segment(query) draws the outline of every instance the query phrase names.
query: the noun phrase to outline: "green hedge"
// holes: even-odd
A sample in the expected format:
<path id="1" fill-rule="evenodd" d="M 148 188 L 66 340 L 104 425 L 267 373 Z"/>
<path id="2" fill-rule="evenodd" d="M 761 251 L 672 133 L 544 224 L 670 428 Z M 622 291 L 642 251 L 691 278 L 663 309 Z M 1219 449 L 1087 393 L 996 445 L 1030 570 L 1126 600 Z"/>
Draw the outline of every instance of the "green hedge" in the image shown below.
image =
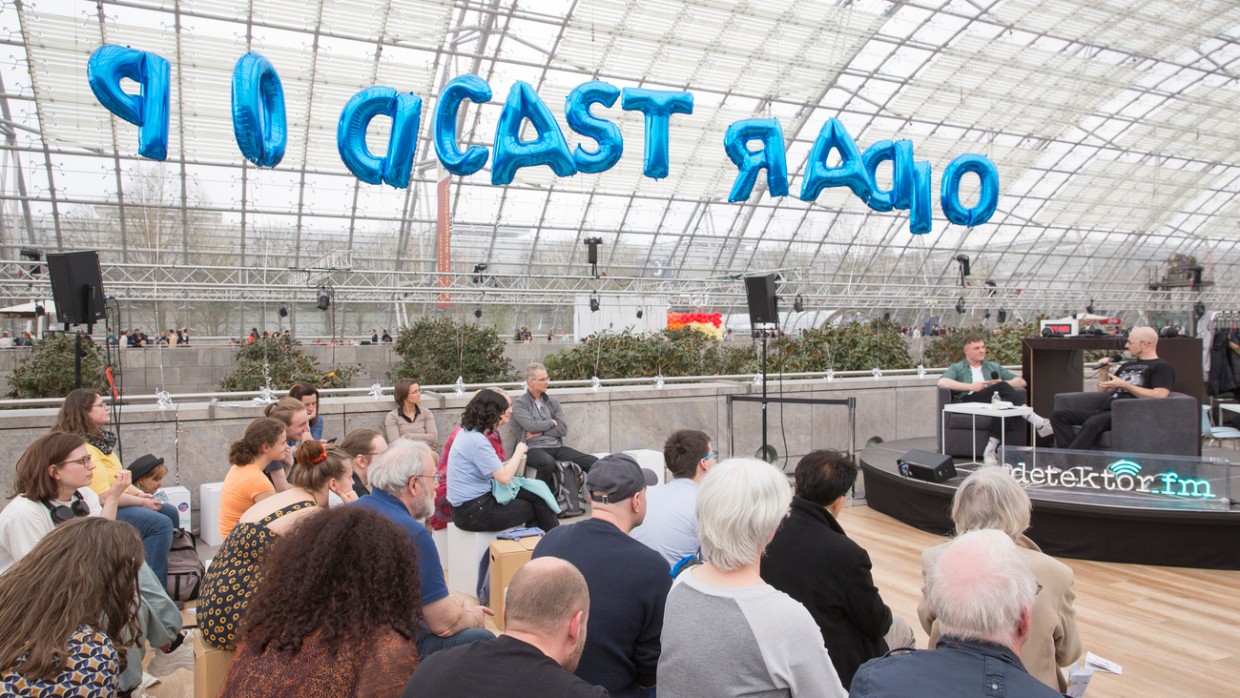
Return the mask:
<path id="1" fill-rule="evenodd" d="M 339 388 L 348 387 L 353 376 L 361 369 L 361 365 L 338 366 L 324 372 L 319 369 L 317 361 L 301 352 L 300 343 L 288 337 L 281 336 L 260 339 L 252 343 L 243 343 L 238 350 L 236 357 L 237 367 L 220 382 L 220 390 L 225 392 L 252 391 L 260 390 L 265 386 L 264 363 L 268 365 L 272 389 L 279 391 L 287 390 L 294 383 L 300 381 L 310 382 L 320 388 Z"/>
<path id="2" fill-rule="evenodd" d="M 442 317 L 423 317 L 413 324 L 401 329 L 395 337 L 394 350 L 401 360 L 388 371 L 389 382 L 402 377 L 416 378 L 420 383 L 436 385 L 453 384 L 459 375 L 468 383 L 496 383 L 516 380 L 516 371 L 505 353 L 505 345 L 492 325 L 462 322 Z"/>
<path id="3" fill-rule="evenodd" d="M 923 353 L 923 365 L 930 367 L 945 367 L 963 359 L 962 343 L 966 337 L 976 334 L 984 338 L 987 349 L 987 359 L 1005 365 L 1021 365 L 1021 347 L 1024 339 L 1039 336 L 1039 323 L 1035 321 L 1031 323 L 1015 322 L 994 328 L 988 328 L 978 325 L 963 328 L 951 334 L 931 338 Z"/>
<path id="4" fill-rule="evenodd" d="M 54 334 L 36 342 L 31 351 L 16 367 L 8 379 L 10 389 L 7 397 L 16 399 L 57 398 L 64 397 L 75 388 L 75 363 L 74 359 L 75 339 L 71 334 Z M 84 355 L 81 363 L 82 387 L 103 390 L 106 385 L 103 368 L 102 348 L 94 343 L 83 341 Z"/>

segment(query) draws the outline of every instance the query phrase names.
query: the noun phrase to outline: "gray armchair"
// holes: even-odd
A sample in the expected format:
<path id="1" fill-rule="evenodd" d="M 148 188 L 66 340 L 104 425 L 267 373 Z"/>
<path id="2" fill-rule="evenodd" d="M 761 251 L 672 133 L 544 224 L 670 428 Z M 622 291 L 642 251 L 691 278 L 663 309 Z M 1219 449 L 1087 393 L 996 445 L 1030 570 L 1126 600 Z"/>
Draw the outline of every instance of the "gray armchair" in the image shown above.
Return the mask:
<path id="1" fill-rule="evenodd" d="M 937 444 L 943 444 L 943 426 L 945 420 L 947 431 L 945 449 L 945 455 L 965 457 L 975 453 L 980 457 L 984 450 L 988 439 L 988 431 L 992 418 L 979 415 L 976 420 L 977 426 L 976 433 L 973 432 L 973 415 L 949 413 L 944 421 L 943 407 L 951 402 L 951 390 L 938 386 L 937 393 L 936 428 Z M 1010 418 L 1005 421 L 1005 443 L 1011 446 L 1027 446 L 1028 422 L 1021 418 Z M 1027 392 L 1023 389 L 1017 389 L 1023 401 L 1027 401 Z"/>
<path id="2" fill-rule="evenodd" d="M 1112 403 L 1112 430 L 1102 433 L 1095 447 L 1101 450 L 1138 453 L 1193 456 L 1199 454 L 1201 413 L 1195 398 L 1182 393 L 1173 392 L 1166 398 L 1128 399 L 1117 400 Z M 1111 397 L 1104 392 L 1057 393 L 1054 398 L 1054 409 L 1100 410 Z"/>

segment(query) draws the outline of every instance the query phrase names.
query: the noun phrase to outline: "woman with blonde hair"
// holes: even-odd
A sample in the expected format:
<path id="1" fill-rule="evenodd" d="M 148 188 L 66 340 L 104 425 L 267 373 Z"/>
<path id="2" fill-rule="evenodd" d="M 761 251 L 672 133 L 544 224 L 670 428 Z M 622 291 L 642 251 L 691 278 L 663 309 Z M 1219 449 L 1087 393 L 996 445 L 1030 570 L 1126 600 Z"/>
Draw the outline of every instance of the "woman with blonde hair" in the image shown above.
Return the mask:
<path id="1" fill-rule="evenodd" d="M 226 538 L 242 515 L 254 504 L 276 493 L 274 486 L 263 473 L 272 462 L 283 463 L 289 451 L 286 441 L 286 425 L 278 419 L 264 417 L 251 421 L 242 437 L 230 444 L 228 457 L 231 466 L 225 478 L 221 492 L 218 530 L 222 539 Z"/>
<path id="2" fill-rule="evenodd" d="M 100 497 L 113 486 L 117 474 L 125 470 L 116 449 L 118 442 L 115 434 L 102 428 L 112 420 L 108 408 L 98 391 L 91 389 L 76 389 L 66 397 L 51 432 L 64 432 L 82 437 L 94 466 L 90 487 Z M 179 525 L 179 514 L 173 505 L 159 502 L 152 496 L 130 485 L 119 497 L 117 519 L 132 525 L 141 535 L 147 562 L 158 579 L 163 580 L 167 577 L 168 557 L 172 539 L 172 529 Z"/>
<path id="3" fill-rule="evenodd" d="M 1049 687 L 1062 693 L 1067 690 L 1067 680 L 1059 668 L 1071 665 L 1081 654 L 1081 642 L 1074 611 L 1074 574 L 1068 566 L 1041 552 L 1038 546 L 1023 533 L 1030 527 L 1032 504 L 1023 487 L 1001 466 L 985 466 L 975 471 L 964 480 L 953 497 L 951 515 L 958 535 L 977 530 L 996 529 L 1011 537 L 1031 565 L 1040 588 L 1034 603 L 1029 636 L 1021 650 L 1021 660 L 1030 674 Z M 918 611 L 922 626 L 930 636 L 929 646 L 933 649 L 939 638 L 937 619 L 923 586 L 923 595 Z M 928 575 L 947 543 L 923 552 L 923 572 Z"/>
<path id="4" fill-rule="evenodd" d="M 310 440 L 299 446 L 295 454 L 297 466 L 293 473 L 290 488 L 257 502 L 243 514 L 217 552 L 203 582 L 197 616 L 202 636 L 213 646 L 228 650 L 235 649 L 240 624 L 251 596 L 263 578 L 265 557 L 269 547 L 277 538 L 286 535 L 307 516 L 328 507 L 330 493 L 343 496 L 352 489 L 351 456 L 339 449 L 326 447 L 320 441 Z"/>
<path id="5" fill-rule="evenodd" d="M 125 659 L 120 647 L 124 639 L 138 636 L 137 578 L 144 559 L 141 541 L 131 526 L 99 517 L 81 517 L 61 525 L 46 535 L 29 553 L 0 577 L 0 694 L 36 697 L 67 696 L 115 696 Z"/>

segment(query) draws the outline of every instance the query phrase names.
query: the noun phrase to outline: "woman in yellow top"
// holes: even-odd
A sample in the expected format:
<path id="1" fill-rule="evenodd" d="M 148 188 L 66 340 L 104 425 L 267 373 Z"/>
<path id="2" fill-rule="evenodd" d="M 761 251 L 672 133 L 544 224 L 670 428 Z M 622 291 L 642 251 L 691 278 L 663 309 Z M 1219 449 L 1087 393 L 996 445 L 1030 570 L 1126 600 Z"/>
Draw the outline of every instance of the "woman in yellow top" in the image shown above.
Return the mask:
<path id="1" fill-rule="evenodd" d="M 270 463 L 284 461 L 289 450 L 285 439 L 286 425 L 278 419 L 263 417 L 251 422 L 242 438 L 232 443 L 229 449 L 229 461 L 232 466 L 225 478 L 221 494 L 218 528 L 221 539 L 227 538 L 232 529 L 240 518 L 252 505 L 275 494 L 276 489 L 264 473 Z"/>
<path id="2" fill-rule="evenodd" d="M 110 489 L 118 473 L 122 472 L 124 468 L 116 451 L 117 436 L 103 428 L 112 418 L 102 397 L 94 389 L 76 389 L 68 395 L 51 430 L 82 436 L 95 467 L 90 487 L 97 494 L 102 495 Z M 179 524 L 179 515 L 174 505 L 162 504 L 151 495 L 131 486 L 120 496 L 116 518 L 133 526 L 141 536 L 147 563 L 161 582 L 166 579 L 173 528 Z"/>

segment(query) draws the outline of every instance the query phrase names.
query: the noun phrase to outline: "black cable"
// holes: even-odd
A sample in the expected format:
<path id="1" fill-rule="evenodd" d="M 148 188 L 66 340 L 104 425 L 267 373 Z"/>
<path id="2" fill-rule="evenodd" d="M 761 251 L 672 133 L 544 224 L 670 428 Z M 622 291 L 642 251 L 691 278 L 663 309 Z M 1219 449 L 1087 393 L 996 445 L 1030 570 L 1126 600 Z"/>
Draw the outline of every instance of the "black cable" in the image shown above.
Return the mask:
<path id="1" fill-rule="evenodd" d="M 789 461 L 789 453 L 786 430 L 784 423 L 783 383 L 784 366 L 785 356 L 781 348 L 780 355 L 779 377 L 780 421 L 780 428 L 783 446 L 783 463 L 780 469 L 785 472 Z M 780 336 L 786 335 L 786 328 L 780 327 Z M 786 314 L 784 324 L 786 325 L 788 317 Z"/>

